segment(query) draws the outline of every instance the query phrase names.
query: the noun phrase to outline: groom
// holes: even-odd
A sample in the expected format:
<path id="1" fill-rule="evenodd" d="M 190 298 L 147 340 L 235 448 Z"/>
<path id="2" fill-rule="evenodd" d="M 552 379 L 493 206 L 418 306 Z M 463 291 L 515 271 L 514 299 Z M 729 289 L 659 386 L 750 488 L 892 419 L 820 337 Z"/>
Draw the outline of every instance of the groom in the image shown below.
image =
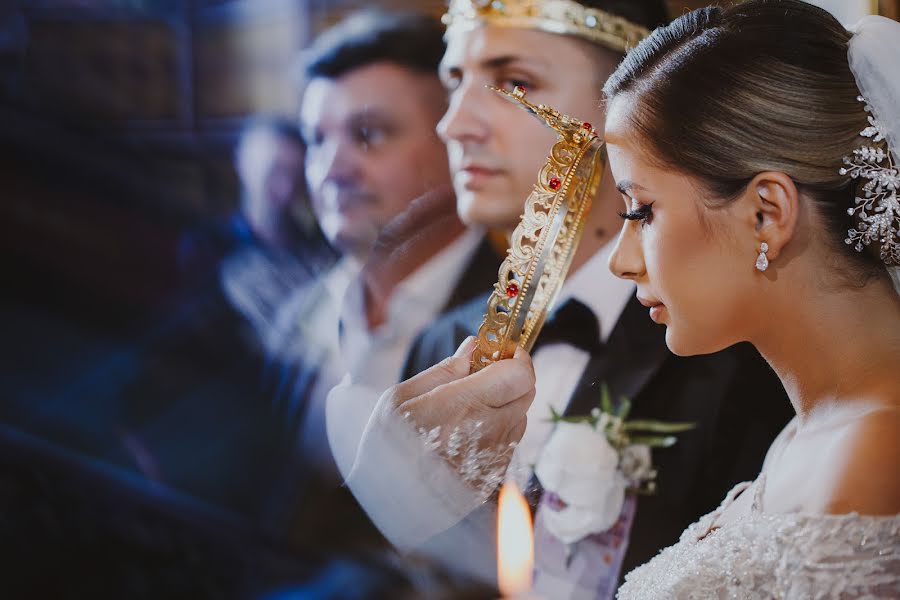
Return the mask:
<path id="1" fill-rule="evenodd" d="M 635 518 L 616 564 L 613 580 L 675 541 L 686 525 L 713 508 L 736 481 L 756 477 L 768 446 L 792 414 L 777 377 L 751 348 L 742 345 L 713 356 L 678 358 L 667 351 L 663 329 L 654 325 L 634 295 L 634 287 L 612 276 L 605 265 L 619 227 L 622 200 L 607 172 L 584 231 L 584 237 L 552 315 L 534 350 L 535 396 L 529 408 L 525 401 L 482 413 L 512 424 L 527 412 L 527 426 L 516 453 L 516 464 L 534 465 L 551 431 L 550 409 L 571 415 L 587 414 L 599 404 L 601 383 L 607 385 L 615 398 L 626 396 L 635 402 L 631 417 L 697 423 L 673 448 L 654 451 L 653 464 L 659 470 L 657 495 L 638 499 Z M 585 22 L 614 30 L 621 20 L 649 29 L 661 23 L 665 15 L 663 2 L 563 2 L 546 0 L 539 5 L 566 5 L 564 13 L 584 17 L 574 27 L 566 16 L 536 20 L 506 19 L 502 10 L 476 2 L 454 1 L 448 14 L 447 50 L 441 64 L 441 77 L 450 94 L 450 106 L 437 129 L 447 144 L 459 214 L 467 224 L 512 230 L 556 136 L 536 120 L 486 89 L 486 85 L 526 87 L 529 99 L 599 125 L 605 117 L 597 102 L 602 84 L 621 58 L 624 47 L 615 35 L 599 36 Z M 495 512 L 491 506 L 472 512 L 459 524 L 442 531 L 437 519 L 427 519 L 428 507 L 404 503 L 398 493 L 397 512 L 405 512 L 405 520 L 392 519 L 382 506 L 369 511 L 387 536 L 402 546 L 413 546 L 430 537 L 425 546 L 454 549 L 453 559 L 487 575 L 494 569 L 489 547 L 494 533 L 487 517 L 482 543 L 453 540 L 460 530 L 473 531 L 472 524 Z M 492 409 L 487 378 L 462 378 L 456 391 L 448 389 L 447 378 L 462 377 L 460 357 L 394 388 L 382 399 L 380 410 L 400 405 L 412 423 L 459 422 L 464 406 L 459 397 L 480 398 Z M 404 376 L 408 378 L 451 355 L 465 337 L 476 333 L 485 311 L 487 294 L 437 321 L 414 345 Z M 596 585 L 558 559 L 559 553 L 543 551 L 539 540 L 537 578 L 560 597 L 589 594 Z M 378 428 L 371 423 L 347 483 L 364 505 L 381 501 L 367 472 L 378 470 L 380 479 L 390 476 L 387 469 L 366 465 L 378 443 Z M 450 512 L 462 516 L 470 510 L 453 490 L 437 495 Z M 593 556 L 582 562 L 596 568 L 607 556 Z M 554 540 L 539 530 L 539 539 L 552 546 Z M 505 9 L 514 11 L 520 2 L 507 1 Z M 542 492 L 537 484 L 533 496 L 537 500 Z"/>

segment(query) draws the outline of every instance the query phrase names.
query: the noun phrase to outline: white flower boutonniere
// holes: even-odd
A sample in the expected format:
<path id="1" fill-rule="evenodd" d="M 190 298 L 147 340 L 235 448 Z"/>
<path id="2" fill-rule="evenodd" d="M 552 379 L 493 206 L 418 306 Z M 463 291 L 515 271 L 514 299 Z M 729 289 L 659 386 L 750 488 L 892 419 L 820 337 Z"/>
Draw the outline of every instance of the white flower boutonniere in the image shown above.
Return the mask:
<path id="1" fill-rule="evenodd" d="M 564 417 L 552 410 L 552 420 L 557 424 L 535 467 L 535 473 L 544 488 L 548 507 L 543 516 L 548 530 L 565 544 L 570 545 L 589 535 L 607 531 L 618 520 L 627 493 L 654 494 L 656 471 L 652 468 L 651 447 L 670 447 L 677 441 L 673 434 L 691 429 L 695 425 L 688 423 L 669 423 L 647 420 L 626 420 L 632 403 L 623 397 L 617 406 L 613 406 L 608 389 L 604 384 L 601 393 L 601 406 L 585 417 Z"/>

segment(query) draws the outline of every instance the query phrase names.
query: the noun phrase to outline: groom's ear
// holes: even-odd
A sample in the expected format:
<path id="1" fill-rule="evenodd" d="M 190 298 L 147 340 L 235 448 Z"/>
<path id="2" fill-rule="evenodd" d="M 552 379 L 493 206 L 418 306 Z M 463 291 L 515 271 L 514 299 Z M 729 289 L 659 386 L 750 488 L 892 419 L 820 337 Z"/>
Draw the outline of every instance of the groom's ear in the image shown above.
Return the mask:
<path id="1" fill-rule="evenodd" d="M 794 237 L 798 223 L 800 207 L 800 197 L 796 186 L 791 178 L 784 173 L 772 171 L 756 175 L 745 190 L 746 224 L 751 226 L 757 249 L 764 242 L 769 246 L 767 257 L 771 260 L 777 258 L 789 241 Z"/>

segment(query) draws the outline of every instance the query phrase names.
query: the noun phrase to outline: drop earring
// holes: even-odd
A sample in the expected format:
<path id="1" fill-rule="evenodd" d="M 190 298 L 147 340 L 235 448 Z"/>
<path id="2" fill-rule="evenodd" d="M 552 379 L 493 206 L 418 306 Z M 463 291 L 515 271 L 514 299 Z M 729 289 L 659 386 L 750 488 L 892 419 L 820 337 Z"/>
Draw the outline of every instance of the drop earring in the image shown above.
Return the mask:
<path id="1" fill-rule="evenodd" d="M 756 261 L 756 269 L 762 272 L 767 270 L 769 263 L 768 258 L 766 254 L 769 248 L 767 242 L 762 242 L 759 250 L 759 254 Z"/>

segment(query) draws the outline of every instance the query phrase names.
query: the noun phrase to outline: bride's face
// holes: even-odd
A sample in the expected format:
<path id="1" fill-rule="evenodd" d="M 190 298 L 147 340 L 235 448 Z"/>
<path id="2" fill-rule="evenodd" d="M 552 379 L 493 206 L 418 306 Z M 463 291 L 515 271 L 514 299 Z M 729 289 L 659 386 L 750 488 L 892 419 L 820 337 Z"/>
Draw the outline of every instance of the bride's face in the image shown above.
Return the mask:
<path id="1" fill-rule="evenodd" d="M 624 211 L 631 218 L 625 220 L 609 264 L 613 274 L 636 282 L 638 299 L 648 307 L 650 318 L 667 327 L 666 338 L 669 349 L 680 356 L 715 352 L 743 340 L 753 294 L 750 286 L 754 268 L 753 248 L 740 248 L 739 220 L 732 214 L 734 204 L 712 208 L 706 203 L 711 199 L 695 179 L 677 171 L 659 165 L 642 145 L 630 126 L 627 113 L 630 107 L 627 97 L 618 97 L 610 104 L 606 127 L 606 137 L 611 169 L 624 202 Z"/>

